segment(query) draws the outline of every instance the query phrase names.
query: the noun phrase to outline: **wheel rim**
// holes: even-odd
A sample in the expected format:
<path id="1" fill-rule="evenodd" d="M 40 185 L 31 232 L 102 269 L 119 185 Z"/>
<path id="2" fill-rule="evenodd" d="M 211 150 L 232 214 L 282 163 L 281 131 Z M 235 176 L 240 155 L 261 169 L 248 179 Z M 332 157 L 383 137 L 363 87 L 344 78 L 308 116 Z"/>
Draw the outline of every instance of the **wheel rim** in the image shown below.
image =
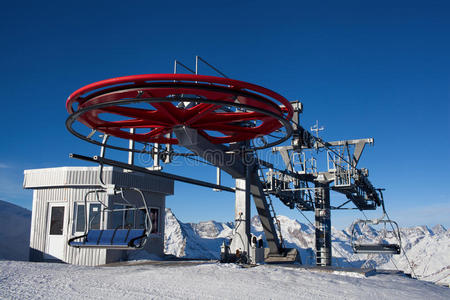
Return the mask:
<path id="1" fill-rule="evenodd" d="M 143 143 L 154 143 L 177 144 L 178 139 L 166 136 L 177 126 L 187 126 L 197 130 L 201 135 L 214 144 L 224 144 L 249 140 L 269 134 L 282 127 L 286 127 L 286 136 L 259 148 L 266 148 L 286 140 L 292 131 L 289 123 L 293 109 L 289 102 L 279 94 L 262 87 L 240 81 L 210 76 L 182 74 L 149 74 L 110 79 L 91 84 L 76 91 L 67 100 L 66 107 L 71 114 L 66 123 L 69 130 L 78 137 L 96 143 L 75 131 L 71 126 L 76 119 L 91 129 L 123 139 L 130 139 Z M 130 127 L 142 131 L 134 134 L 129 132 Z M 121 117 L 120 121 L 110 116 Z M 189 105 L 184 107 L 180 103 Z M 118 147 L 122 150 L 130 150 Z"/>

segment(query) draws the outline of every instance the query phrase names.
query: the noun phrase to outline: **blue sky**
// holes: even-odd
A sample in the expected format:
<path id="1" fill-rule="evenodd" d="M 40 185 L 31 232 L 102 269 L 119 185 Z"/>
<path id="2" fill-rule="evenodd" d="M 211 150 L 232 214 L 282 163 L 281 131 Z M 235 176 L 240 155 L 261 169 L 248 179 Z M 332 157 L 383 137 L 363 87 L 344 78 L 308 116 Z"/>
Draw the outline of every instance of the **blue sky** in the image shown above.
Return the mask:
<path id="1" fill-rule="evenodd" d="M 174 58 L 192 66 L 195 55 L 200 55 L 217 66 L 230 77 L 262 85 L 280 93 L 290 100 L 300 99 L 304 104 L 303 125 L 308 128 L 318 119 L 326 129 L 322 136 L 327 140 L 374 137 L 375 145 L 366 149 L 359 166 L 370 169 L 370 177 L 374 185 L 387 188 L 385 196 L 390 215 L 404 226 L 441 223 L 450 228 L 449 158 L 450 8 L 447 1 L 292 1 L 248 1 L 244 2 L 228 1 L 121 1 L 31 2 L 26 4 L 9 2 L 3 4 L 0 13 L 1 54 L 0 59 L 1 72 L 0 76 L 2 113 L 0 132 L 2 139 L 0 150 L 0 198 L 31 209 L 32 192 L 22 190 L 23 169 L 84 164 L 68 158 L 68 152 L 96 155 L 97 149 L 71 135 L 65 128 L 65 99 L 75 90 L 87 84 L 112 77 L 139 74 L 172 72 Z M 233 195 L 176 183 L 176 194 L 167 200 L 167 205 L 184 221 L 215 220 L 231 220 L 233 216 Z M 169 171 L 202 179 L 214 180 L 215 170 L 205 168 L 169 167 Z M 332 212 L 334 225 L 340 228 L 349 225 L 354 218 L 362 217 L 356 212 Z M 300 215 L 276 203 L 278 212 L 304 221 Z M 208 69 L 201 73 L 213 75 Z M 126 154 L 115 154 L 124 159 Z"/>

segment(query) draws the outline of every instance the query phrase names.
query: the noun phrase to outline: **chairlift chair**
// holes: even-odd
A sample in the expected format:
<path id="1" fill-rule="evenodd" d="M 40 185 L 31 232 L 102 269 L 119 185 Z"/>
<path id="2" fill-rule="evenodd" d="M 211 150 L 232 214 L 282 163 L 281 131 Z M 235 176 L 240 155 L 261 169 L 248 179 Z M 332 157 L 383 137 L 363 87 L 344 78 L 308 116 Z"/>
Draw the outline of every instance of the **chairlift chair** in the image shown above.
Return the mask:
<path id="1" fill-rule="evenodd" d="M 111 209 L 99 200 L 98 192 L 107 192 L 103 189 L 88 192 L 85 196 L 85 216 L 87 216 L 87 198 L 90 193 L 95 193 L 97 201 L 104 206 L 103 210 L 90 218 L 90 221 L 85 217 L 86 222 L 85 231 L 83 235 L 73 237 L 68 241 L 68 245 L 77 248 L 98 248 L 105 249 L 130 250 L 141 249 L 145 244 L 152 230 L 152 224 L 144 194 L 139 189 L 133 188 L 129 188 L 129 190 L 134 190 L 140 195 L 143 203 L 143 207 L 135 207 L 116 209 Z M 130 226 L 127 228 L 121 228 L 121 225 L 113 229 L 92 229 L 91 227 L 92 220 L 100 213 L 113 213 L 117 211 L 145 211 L 145 215 L 144 228 L 140 229 L 135 229 Z M 124 196 L 124 189 L 120 189 L 119 193 L 121 194 L 123 200 L 128 204 L 130 203 Z"/>
<path id="2" fill-rule="evenodd" d="M 355 254 L 365 254 L 363 253 L 372 254 L 400 254 L 401 250 L 401 243 L 397 244 L 381 243 L 358 243 L 356 237 L 356 231 L 355 229 L 357 225 L 374 224 L 374 225 L 383 224 L 389 224 L 393 226 L 394 230 L 394 234 L 399 242 L 400 240 L 398 224 L 396 222 L 388 220 L 359 220 L 361 219 L 355 221 L 352 225 L 352 233 L 351 242 L 352 248 Z"/>
<path id="3" fill-rule="evenodd" d="M 390 254 L 397 255 L 401 253 L 401 240 L 399 227 L 397 222 L 393 221 L 389 219 L 384 219 L 387 215 L 385 209 L 383 197 L 381 190 L 378 190 L 381 196 L 381 201 L 383 212 L 382 217 L 378 219 L 374 219 L 364 220 L 359 219 L 354 222 L 351 227 L 351 245 L 353 250 L 355 254 Z M 355 230 L 357 225 L 361 228 L 362 227 L 358 225 L 364 225 L 367 224 L 375 224 L 373 225 L 384 224 L 385 229 L 387 226 L 385 225 L 390 225 L 393 231 L 392 231 L 398 242 L 398 244 L 382 243 L 358 243 L 356 237 L 357 235 Z"/>

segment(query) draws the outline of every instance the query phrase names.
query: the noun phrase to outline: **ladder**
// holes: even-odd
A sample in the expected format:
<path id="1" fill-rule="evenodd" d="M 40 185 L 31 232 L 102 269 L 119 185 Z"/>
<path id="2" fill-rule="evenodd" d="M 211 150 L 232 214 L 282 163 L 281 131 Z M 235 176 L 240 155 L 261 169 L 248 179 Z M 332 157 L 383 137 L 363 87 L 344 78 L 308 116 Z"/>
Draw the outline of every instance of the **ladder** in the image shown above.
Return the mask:
<path id="1" fill-rule="evenodd" d="M 276 231 L 280 241 L 280 245 L 284 248 L 284 240 L 282 234 L 281 228 L 281 224 L 278 218 L 277 217 L 276 211 L 275 211 L 270 193 L 267 192 L 266 181 L 266 179 L 264 173 L 263 166 L 259 163 L 259 159 L 256 152 L 255 153 L 256 161 L 257 161 L 256 165 L 258 176 L 263 186 L 264 194 L 268 200 L 269 212 L 271 216 L 275 222 Z"/>

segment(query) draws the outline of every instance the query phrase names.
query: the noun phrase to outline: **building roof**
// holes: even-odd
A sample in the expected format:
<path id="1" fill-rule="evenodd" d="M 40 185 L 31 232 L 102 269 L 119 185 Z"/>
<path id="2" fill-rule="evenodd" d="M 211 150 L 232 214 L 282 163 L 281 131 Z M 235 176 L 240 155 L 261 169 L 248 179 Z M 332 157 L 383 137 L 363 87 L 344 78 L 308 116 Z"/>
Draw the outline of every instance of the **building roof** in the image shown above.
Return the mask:
<path id="1" fill-rule="evenodd" d="M 54 168 L 48 168 L 24 170 L 24 179 L 23 188 L 28 189 L 75 187 L 100 187 L 98 174 L 99 167 L 58 167 Z M 135 187 L 147 191 L 171 195 L 174 193 L 174 185 L 173 180 L 153 175 L 134 172 L 126 172 L 120 168 L 108 166 L 103 168 L 103 181 L 107 184 L 113 184 L 124 187 Z"/>

